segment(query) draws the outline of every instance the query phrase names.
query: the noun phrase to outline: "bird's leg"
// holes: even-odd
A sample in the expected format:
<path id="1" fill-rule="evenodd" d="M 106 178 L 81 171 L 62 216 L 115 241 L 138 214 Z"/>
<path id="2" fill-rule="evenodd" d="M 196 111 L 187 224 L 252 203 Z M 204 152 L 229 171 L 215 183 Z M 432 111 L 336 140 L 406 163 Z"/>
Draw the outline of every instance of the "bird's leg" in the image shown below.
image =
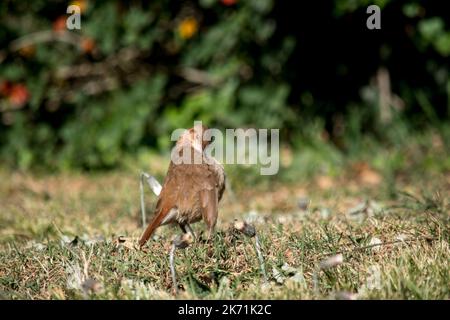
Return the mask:
<path id="1" fill-rule="evenodd" d="M 145 228 L 146 224 L 146 214 L 145 210 L 144 191 L 144 180 L 146 181 L 153 192 L 158 197 L 160 193 L 162 188 L 160 183 L 154 177 L 147 173 L 143 172 L 141 172 L 140 177 L 140 197 L 141 211 L 143 228 Z"/>
<path id="2" fill-rule="evenodd" d="M 170 268 L 172 279 L 172 283 L 173 289 L 175 296 L 178 292 L 178 287 L 176 279 L 176 274 L 174 261 L 174 257 L 177 245 L 176 244 L 174 240 L 172 243 L 172 247 L 171 247 L 169 259 L 170 264 Z"/>
<path id="3" fill-rule="evenodd" d="M 182 223 L 178 223 L 178 224 L 180 228 L 183 232 L 183 233 L 187 233 L 186 226 L 186 224 Z"/>
<path id="4" fill-rule="evenodd" d="M 176 274 L 174 258 L 175 258 L 175 252 L 177 248 L 179 249 L 183 249 L 188 247 L 192 242 L 192 235 L 188 233 L 184 233 L 183 235 L 175 237 L 172 242 L 172 245 L 169 258 L 171 274 L 172 278 L 174 294 L 176 295 L 178 292 L 178 287 L 176 279 Z M 182 227 L 184 225 L 180 224 L 180 227 Z"/>
<path id="5" fill-rule="evenodd" d="M 180 227 L 184 234 L 189 233 L 191 234 L 194 240 L 194 243 L 196 240 L 196 236 L 190 224 L 186 223 L 179 223 L 179 227 Z"/>
<path id="6" fill-rule="evenodd" d="M 195 234 L 191 226 L 189 225 L 191 224 L 186 224 L 186 228 L 188 229 L 189 233 L 191 233 L 192 237 L 193 235 L 194 242 L 196 242 L 196 238 L 197 239 Z"/>

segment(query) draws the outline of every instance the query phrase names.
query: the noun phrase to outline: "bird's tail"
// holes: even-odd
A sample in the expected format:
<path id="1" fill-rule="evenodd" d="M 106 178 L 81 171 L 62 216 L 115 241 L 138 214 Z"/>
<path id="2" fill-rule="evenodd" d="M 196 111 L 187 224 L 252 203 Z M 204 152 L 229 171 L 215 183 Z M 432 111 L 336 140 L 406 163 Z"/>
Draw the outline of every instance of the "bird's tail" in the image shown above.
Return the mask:
<path id="1" fill-rule="evenodd" d="M 160 226 L 167 212 L 162 210 L 155 216 L 151 222 L 147 227 L 141 237 L 139 241 L 139 244 L 141 248 L 148 240 L 152 235 L 156 229 Z"/>

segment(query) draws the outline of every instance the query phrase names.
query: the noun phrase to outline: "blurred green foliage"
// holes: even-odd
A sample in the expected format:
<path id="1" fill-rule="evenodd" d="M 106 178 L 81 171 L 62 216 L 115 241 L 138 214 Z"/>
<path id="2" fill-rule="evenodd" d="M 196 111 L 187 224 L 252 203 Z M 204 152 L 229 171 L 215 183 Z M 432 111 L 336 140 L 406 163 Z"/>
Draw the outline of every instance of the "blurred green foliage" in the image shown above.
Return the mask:
<path id="1" fill-rule="evenodd" d="M 81 7 L 81 30 L 67 30 L 65 25 L 67 1 L 6 1 L 0 2 L 0 146 L 1 162 L 22 168 L 38 165 L 55 168 L 109 168 L 119 164 L 123 156 L 150 147 L 165 149 L 170 145 L 169 134 L 174 128 L 191 126 L 194 120 L 202 120 L 209 125 L 221 128 L 244 127 L 281 128 L 282 140 L 295 146 L 329 139 L 341 150 L 350 151 L 363 147 L 365 135 L 370 134 L 380 140 L 396 140 L 396 133 L 405 126 L 417 129 L 430 124 L 440 129 L 450 116 L 448 64 L 450 38 L 443 2 L 339 0 L 302 4 L 302 10 L 284 1 L 263 0 L 137 1 L 73 1 Z M 380 90 L 376 76 L 381 67 L 388 70 L 390 85 L 389 120 L 380 120 Z M 367 6 L 374 3 L 382 7 L 382 29 L 369 31 L 365 27 Z"/>

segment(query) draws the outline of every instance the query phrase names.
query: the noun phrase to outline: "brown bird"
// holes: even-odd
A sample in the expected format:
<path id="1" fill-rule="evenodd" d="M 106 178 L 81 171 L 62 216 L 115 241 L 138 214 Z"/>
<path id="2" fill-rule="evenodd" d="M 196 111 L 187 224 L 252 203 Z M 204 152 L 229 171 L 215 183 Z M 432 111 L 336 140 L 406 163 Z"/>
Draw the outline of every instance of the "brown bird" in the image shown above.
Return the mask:
<path id="1" fill-rule="evenodd" d="M 187 228 L 191 231 L 190 224 L 203 219 L 207 226 L 209 237 L 212 233 L 218 217 L 218 204 L 222 197 L 225 187 L 225 176 L 223 166 L 215 159 L 204 152 L 211 141 L 204 138 L 203 134 L 208 128 L 203 125 L 196 125 L 181 135 L 176 144 L 171 156 L 185 157 L 190 160 L 183 163 L 171 161 L 158 199 L 153 218 L 144 232 L 139 242 L 140 247 L 144 245 L 158 227 L 166 224 L 177 223 L 185 234 Z"/>

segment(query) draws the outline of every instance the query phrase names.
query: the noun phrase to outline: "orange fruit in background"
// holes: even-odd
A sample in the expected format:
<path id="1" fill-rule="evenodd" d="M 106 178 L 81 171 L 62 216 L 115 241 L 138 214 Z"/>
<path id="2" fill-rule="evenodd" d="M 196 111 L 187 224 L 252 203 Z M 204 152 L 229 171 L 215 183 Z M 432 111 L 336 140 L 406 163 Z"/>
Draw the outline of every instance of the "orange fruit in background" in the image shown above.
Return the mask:
<path id="1" fill-rule="evenodd" d="M 86 53 L 91 53 L 95 47 L 95 41 L 93 39 L 89 38 L 84 38 L 81 43 L 81 46 L 82 50 Z"/>
<path id="2" fill-rule="evenodd" d="M 197 32 L 198 28 L 198 24 L 195 18 L 187 18 L 183 20 L 182 21 L 178 27 L 178 32 L 181 38 L 185 39 L 189 39 L 190 38 Z"/>
<path id="3" fill-rule="evenodd" d="M 79 0 L 77 1 L 72 1 L 71 0 L 70 5 L 75 5 L 79 7 L 80 9 L 80 13 L 81 13 L 85 12 L 88 6 L 88 1 L 84 0 Z"/>
<path id="4" fill-rule="evenodd" d="M 14 105 L 19 107 L 24 105 L 28 100 L 30 95 L 28 90 L 26 86 L 22 84 L 14 84 L 11 88 L 9 92 L 9 101 Z"/>
<path id="5" fill-rule="evenodd" d="M 237 3 L 237 0 L 221 0 L 222 4 L 226 5 L 227 6 L 231 6 Z"/>
<path id="6" fill-rule="evenodd" d="M 57 32 L 60 32 L 66 30 L 66 16 L 60 16 L 54 21 L 52 25 L 52 29 Z"/>

